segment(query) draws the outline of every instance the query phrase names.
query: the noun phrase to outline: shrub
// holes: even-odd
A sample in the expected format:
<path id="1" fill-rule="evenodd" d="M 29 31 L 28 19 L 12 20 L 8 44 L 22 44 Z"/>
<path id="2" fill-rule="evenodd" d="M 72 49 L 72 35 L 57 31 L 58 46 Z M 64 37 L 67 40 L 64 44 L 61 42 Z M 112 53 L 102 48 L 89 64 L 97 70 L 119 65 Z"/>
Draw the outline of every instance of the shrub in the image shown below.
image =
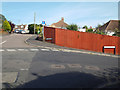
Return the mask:
<path id="1" fill-rule="evenodd" d="M 77 31 L 78 31 L 78 26 L 75 24 L 70 24 L 72 25 L 68 25 L 66 28 L 70 30 Z"/>
<path id="2" fill-rule="evenodd" d="M 8 21 L 6 19 L 3 23 L 3 29 L 6 31 L 11 32 L 11 27 Z"/>

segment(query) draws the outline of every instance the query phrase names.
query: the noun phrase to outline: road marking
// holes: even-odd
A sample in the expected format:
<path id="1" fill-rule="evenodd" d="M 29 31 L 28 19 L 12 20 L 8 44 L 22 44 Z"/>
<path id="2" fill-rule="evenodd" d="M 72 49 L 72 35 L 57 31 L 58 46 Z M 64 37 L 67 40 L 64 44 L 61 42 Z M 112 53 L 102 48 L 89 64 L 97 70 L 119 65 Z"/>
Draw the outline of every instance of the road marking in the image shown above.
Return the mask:
<path id="1" fill-rule="evenodd" d="M 4 49 L 0 49 L 0 53 L 2 51 L 6 51 Z"/>
<path id="2" fill-rule="evenodd" d="M 40 49 L 43 51 L 51 51 L 48 49 Z"/>
<path id="3" fill-rule="evenodd" d="M 18 49 L 18 51 L 28 51 L 28 49 Z"/>
<path id="4" fill-rule="evenodd" d="M 66 66 L 57 64 L 53 64 L 52 63 L 51 68 L 56 69 L 65 69 L 65 67 Z"/>
<path id="5" fill-rule="evenodd" d="M 100 68 L 96 66 L 85 66 L 85 69 L 92 70 L 100 70 Z"/>
<path id="6" fill-rule="evenodd" d="M 5 43 L 6 42 L 8 41 L 4 41 L 0 43 L 1 44 Z"/>
<path id="7" fill-rule="evenodd" d="M 19 69 L 22 71 L 28 71 L 28 69 Z"/>
<path id="8" fill-rule="evenodd" d="M 17 51 L 14 49 L 7 49 L 7 51 Z"/>
<path id="9" fill-rule="evenodd" d="M 32 51 L 39 51 L 39 49 L 29 49 Z"/>
<path id="10" fill-rule="evenodd" d="M 53 51 L 58 51 L 60 50 L 54 49 L 50 49 Z"/>
<path id="11" fill-rule="evenodd" d="M 79 68 L 83 67 L 79 64 L 68 64 L 67 63 L 68 67 L 73 68 Z"/>

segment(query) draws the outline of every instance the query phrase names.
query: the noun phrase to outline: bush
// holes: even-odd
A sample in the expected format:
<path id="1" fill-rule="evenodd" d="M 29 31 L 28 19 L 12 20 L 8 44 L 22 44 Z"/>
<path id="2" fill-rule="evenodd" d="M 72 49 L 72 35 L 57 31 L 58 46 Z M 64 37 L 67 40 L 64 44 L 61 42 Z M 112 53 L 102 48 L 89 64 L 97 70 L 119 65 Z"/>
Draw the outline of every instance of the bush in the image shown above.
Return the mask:
<path id="1" fill-rule="evenodd" d="M 93 32 L 93 29 L 87 29 L 86 32 Z"/>
<path id="2" fill-rule="evenodd" d="M 75 24 L 70 24 L 72 25 L 68 25 L 66 28 L 70 30 L 77 31 L 78 31 L 78 26 Z"/>
<path id="3" fill-rule="evenodd" d="M 11 32 L 11 27 L 8 21 L 6 19 L 3 24 L 3 29 L 6 31 Z"/>

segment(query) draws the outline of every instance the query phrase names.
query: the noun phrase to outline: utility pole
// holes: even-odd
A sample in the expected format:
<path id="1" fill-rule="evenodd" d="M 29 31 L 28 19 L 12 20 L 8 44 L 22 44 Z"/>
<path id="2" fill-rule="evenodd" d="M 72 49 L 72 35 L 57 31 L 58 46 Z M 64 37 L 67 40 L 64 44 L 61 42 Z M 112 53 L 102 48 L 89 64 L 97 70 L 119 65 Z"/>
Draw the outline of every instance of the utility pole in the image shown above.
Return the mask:
<path id="1" fill-rule="evenodd" d="M 35 33 L 35 23 L 36 13 L 34 11 L 34 35 Z"/>

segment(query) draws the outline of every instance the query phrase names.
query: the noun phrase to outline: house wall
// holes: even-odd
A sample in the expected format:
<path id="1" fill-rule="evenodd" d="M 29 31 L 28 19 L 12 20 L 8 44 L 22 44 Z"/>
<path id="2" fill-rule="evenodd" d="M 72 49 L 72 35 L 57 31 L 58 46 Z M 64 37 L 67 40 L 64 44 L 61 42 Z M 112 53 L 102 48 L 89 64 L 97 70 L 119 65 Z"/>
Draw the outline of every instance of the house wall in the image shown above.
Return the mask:
<path id="1" fill-rule="evenodd" d="M 56 43 L 54 44 L 61 46 L 74 48 L 79 49 L 89 50 L 91 51 L 102 52 L 103 48 L 103 46 L 116 46 L 116 52 L 117 56 L 119 54 L 120 56 L 120 37 L 110 36 L 97 34 L 84 32 L 74 31 L 63 29 L 55 28 L 51 28 L 45 27 L 45 37 L 53 38 L 54 39 L 48 42 Z M 105 53 L 112 53 L 112 54 L 114 53 L 114 49 L 105 49 Z"/>
<path id="2" fill-rule="evenodd" d="M 114 32 L 109 32 L 108 30 L 107 35 L 113 36 L 112 35 L 116 33 Z"/>

